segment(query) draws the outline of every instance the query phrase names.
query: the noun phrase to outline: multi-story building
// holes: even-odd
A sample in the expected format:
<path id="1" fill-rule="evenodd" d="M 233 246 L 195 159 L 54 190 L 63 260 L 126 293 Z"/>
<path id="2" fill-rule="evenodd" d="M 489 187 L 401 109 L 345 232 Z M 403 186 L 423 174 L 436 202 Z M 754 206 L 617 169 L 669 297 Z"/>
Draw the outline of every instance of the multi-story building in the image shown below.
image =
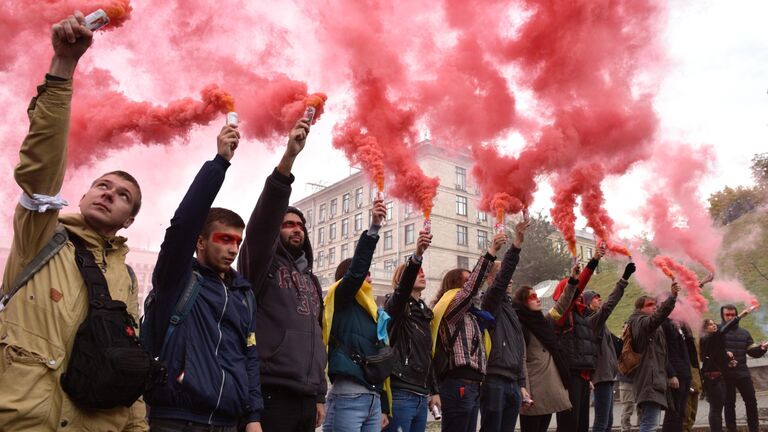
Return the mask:
<path id="1" fill-rule="evenodd" d="M 470 172 L 473 163 L 468 154 L 449 155 L 428 140 L 421 143 L 414 155 L 423 171 L 429 175 L 439 177 L 440 183 L 431 216 L 433 239 L 432 244 L 424 259 L 423 268 L 427 277 L 426 299 L 431 301 L 446 271 L 458 267 L 471 269 L 477 259 L 486 249 L 494 234 L 495 216 L 478 210 L 480 194 Z M 307 217 L 309 237 L 314 249 L 314 271 L 325 288 L 333 283 L 336 268 L 341 261 L 352 256 L 359 236 L 369 227 L 372 204 L 376 194 L 376 187 L 363 172 L 357 172 L 298 201 L 294 205 L 302 210 Z M 393 270 L 414 252 L 419 231 L 423 228 L 423 215 L 418 208 L 387 196 L 385 187 L 385 202 L 389 211 L 381 231 L 371 270 L 375 294 L 381 296 L 391 291 L 391 281 Z M 580 235 L 578 248 L 583 248 L 585 260 L 594 248 L 594 240 Z"/>

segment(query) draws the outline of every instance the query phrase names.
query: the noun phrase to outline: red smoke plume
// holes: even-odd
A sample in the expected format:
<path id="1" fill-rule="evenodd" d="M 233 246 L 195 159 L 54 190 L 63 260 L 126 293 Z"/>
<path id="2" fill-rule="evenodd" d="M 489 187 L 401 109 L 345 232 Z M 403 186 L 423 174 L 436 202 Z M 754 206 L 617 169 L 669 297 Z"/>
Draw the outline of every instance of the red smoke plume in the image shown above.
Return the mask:
<path id="1" fill-rule="evenodd" d="M 700 315 L 706 312 L 708 303 L 707 299 L 702 295 L 698 277 L 695 273 L 683 265 L 677 262 L 671 257 L 658 255 L 653 259 L 653 263 L 663 271 L 670 278 L 679 282 L 687 294 L 687 300 Z"/>

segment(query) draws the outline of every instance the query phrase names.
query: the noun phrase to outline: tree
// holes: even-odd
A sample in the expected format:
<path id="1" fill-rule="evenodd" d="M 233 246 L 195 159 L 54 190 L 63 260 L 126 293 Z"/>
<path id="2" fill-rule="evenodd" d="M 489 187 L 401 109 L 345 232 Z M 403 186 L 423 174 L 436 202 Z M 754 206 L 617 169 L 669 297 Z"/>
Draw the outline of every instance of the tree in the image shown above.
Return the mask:
<path id="1" fill-rule="evenodd" d="M 545 280 L 559 279 L 566 275 L 570 264 L 570 256 L 559 233 L 546 217 L 539 213 L 531 216 L 532 222 L 526 233 L 518 266 L 513 277 L 513 281 L 516 286 L 525 285 L 533 285 Z"/>
<path id="2" fill-rule="evenodd" d="M 761 153 L 759 154 L 755 154 L 752 159 L 751 169 L 753 178 L 758 188 L 765 190 L 768 189 L 768 153 Z"/>
<path id="3" fill-rule="evenodd" d="M 712 218 L 722 225 L 726 225 L 757 208 L 764 202 L 764 194 L 759 187 L 745 187 L 741 186 L 734 188 L 726 186 L 723 190 L 716 192 L 709 197 L 709 212 Z"/>

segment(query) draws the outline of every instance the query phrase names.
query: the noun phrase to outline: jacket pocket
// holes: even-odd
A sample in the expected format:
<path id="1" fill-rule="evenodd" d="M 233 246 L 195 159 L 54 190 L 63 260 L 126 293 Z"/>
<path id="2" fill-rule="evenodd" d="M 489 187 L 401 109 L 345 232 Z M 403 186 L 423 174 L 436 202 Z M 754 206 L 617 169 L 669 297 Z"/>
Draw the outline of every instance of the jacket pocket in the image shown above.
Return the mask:
<path id="1" fill-rule="evenodd" d="M 286 329 L 280 342 L 272 353 L 268 356 L 264 358 L 264 372 L 270 375 L 294 379 L 303 381 L 307 378 L 307 374 L 314 360 L 310 355 L 307 342 L 310 341 L 312 336 L 310 332 Z"/>
<path id="2" fill-rule="evenodd" d="M 20 430 L 37 430 L 43 428 L 49 416 L 53 397 L 57 393 L 56 384 L 58 375 L 56 371 L 59 367 L 63 358 L 63 352 L 48 358 L 18 345 L 11 345 L 3 343 L 0 346 L 0 402 L 0 424 Z"/>

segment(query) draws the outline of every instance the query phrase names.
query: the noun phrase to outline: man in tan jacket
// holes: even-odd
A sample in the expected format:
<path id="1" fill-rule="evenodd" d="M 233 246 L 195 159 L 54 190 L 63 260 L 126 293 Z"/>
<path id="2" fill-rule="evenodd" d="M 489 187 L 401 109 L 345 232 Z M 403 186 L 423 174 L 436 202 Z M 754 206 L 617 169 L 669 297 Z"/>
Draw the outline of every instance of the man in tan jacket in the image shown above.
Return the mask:
<path id="1" fill-rule="evenodd" d="M 15 178 L 23 193 L 15 210 L 13 243 L 3 277 L 3 295 L 7 293 L 22 270 L 50 240 L 59 224 L 83 239 L 106 277 L 112 298 L 126 303 L 131 314 L 136 318 L 138 309 L 136 284 L 124 263 L 128 249 L 125 238 L 116 235 L 117 231 L 130 226 L 140 207 L 141 192 L 135 178 L 120 170 L 97 178 L 79 201 L 80 213 L 60 215 L 59 210 L 67 203 L 58 196 L 65 173 L 73 73 L 79 59 L 92 44 L 92 33 L 84 25 L 83 14 L 77 12 L 52 27 L 52 42 L 54 53 L 49 72 L 29 106 L 30 130 L 20 149 L 20 161 L 15 170 Z M 88 292 L 74 259 L 74 247 L 70 241 L 10 299 L 0 315 L 0 428 L 4 431 L 32 430 L 37 431 L 147 431 L 144 403 L 140 400 L 128 408 L 120 407 L 107 410 L 86 410 L 78 408 L 61 389 L 60 377 L 66 371 L 76 332 L 88 312 Z"/>

